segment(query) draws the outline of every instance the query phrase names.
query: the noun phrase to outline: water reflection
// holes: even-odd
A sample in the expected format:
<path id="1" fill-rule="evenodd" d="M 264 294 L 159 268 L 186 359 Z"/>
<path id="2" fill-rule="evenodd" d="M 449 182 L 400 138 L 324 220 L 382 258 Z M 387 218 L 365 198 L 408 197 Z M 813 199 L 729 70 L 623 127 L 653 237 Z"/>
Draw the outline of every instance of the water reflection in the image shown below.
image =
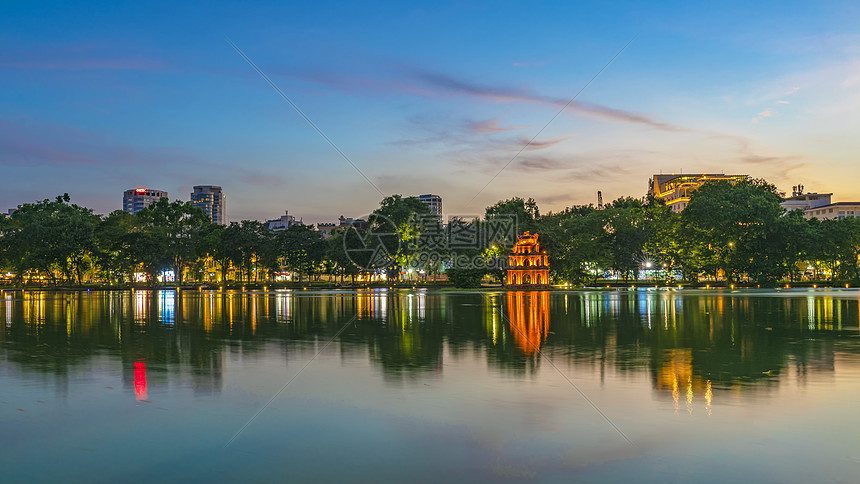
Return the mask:
<path id="1" fill-rule="evenodd" d="M 523 353 L 529 355 L 539 352 L 542 343 L 546 338 L 549 330 L 550 308 L 550 293 L 546 291 L 522 292 L 507 292 L 507 313 L 514 339 Z"/>
<path id="2" fill-rule="evenodd" d="M 712 412 L 722 391 L 773 391 L 788 379 L 800 385 L 835 372 L 839 354 L 860 354 L 856 341 L 859 318 L 857 291 L 731 293 L 664 291 L 454 293 L 376 289 L 352 292 L 277 291 L 273 292 L 161 291 L 55 293 L 31 291 L 4 294 L 0 331 L 0 355 L 17 371 L 55 381 L 59 394 L 67 390 L 69 370 L 103 355 L 122 362 L 124 387 L 138 400 L 149 400 L 176 379 L 188 379 L 195 393 L 214 396 L 223 390 L 226 367 L 258 354 L 278 352 L 286 360 L 329 340 L 342 326 L 357 315 L 335 345 L 344 361 L 368 361 L 388 382 L 400 384 L 441 377 L 448 363 L 464 357 L 484 359 L 491 370 L 524 377 L 540 371 L 540 353 L 567 370 L 594 368 L 603 380 L 605 373 L 648 379 L 656 394 L 671 400 L 677 413 Z M 842 359 L 840 364 L 849 366 L 860 359 Z"/>

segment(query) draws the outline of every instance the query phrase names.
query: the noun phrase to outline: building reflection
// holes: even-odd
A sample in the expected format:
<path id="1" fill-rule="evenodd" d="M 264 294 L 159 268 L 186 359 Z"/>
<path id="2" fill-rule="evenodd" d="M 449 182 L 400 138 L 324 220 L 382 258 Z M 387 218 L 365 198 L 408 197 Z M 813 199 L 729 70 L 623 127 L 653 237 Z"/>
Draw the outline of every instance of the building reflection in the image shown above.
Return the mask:
<path id="1" fill-rule="evenodd" d="M 527 292 L 517 291 L 506 293 L 507 314 L 513 338 L 524 355 L 531 355 L 540 352 L 540 348 L 547 336 L 549 328 L 550 310 L 550 291 L 537 291 Z"/>
<path id="2" fill-rule="evenodd" d="M 774 293 L 756 297 L 710 291 L 652 291 L 457 293 L 376 289 L 357 291 L 157 291 L 57 293 L 38 291 L 5 291 L 0 309 L 0 359 L 24 371 L 54 376 L 59 393 L 65 391 L 71 372 L 96 356 L 118 355 L 122 361 L 124 386 L 138 398 L 150 400 L 157 389 L 179 379 L 196 393 L 211 395 L 222 391 L 229 363 L 273 352 L 289 359 L 312 342 L 316 348 L 338 335 L 331 349 L 347 362 L 366 360 L 391 383 L 440 377 L 447 364 L 466 356 L 485 360 L 490 368 L 516 374 L 539 371 L 537 353 L 544 352 L 564 371 L 593 368 L 603 376 L 608 373 L 644 377 L 656 393 L 679 412 L 711 411 L 724 391 L 773 391 L 787 378 L 801 386 L 836 372 L 837 366 L 860 358 L 838 358 L 840 352 L 860 352 L 860 347 L 839 343 L 857 333 L 860 314 L 856 293 Z"/>
<path id="3" fill-rule="evenodd" d="M 667 350 L 662 356 L 662 363 L 656 370 L 655 386 L 656 390 L 664 392 L 671 392 L 675 413 L 679 412 L 682 407 L 689 413 L 693 413 L 694 400 L 700 400 L 704 402 L 705 410 L 709 412 L 713 395 L 710 380 L 704 380 L 701 376 L 694 373 L 692 352 L 689 348 Z"/>

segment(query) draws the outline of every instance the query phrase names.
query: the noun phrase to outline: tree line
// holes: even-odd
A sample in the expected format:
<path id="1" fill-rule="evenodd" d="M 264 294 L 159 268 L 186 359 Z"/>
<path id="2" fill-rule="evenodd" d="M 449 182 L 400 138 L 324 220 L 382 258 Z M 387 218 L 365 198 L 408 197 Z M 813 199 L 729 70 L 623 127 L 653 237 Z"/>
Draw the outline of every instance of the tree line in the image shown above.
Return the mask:
<path id="1" fill-rule="evenodd" d="M 696 190 L 682 213 L 675 213 L 659 199 L 622 197 L 602 207 L 584 205 L 542 214 L 533 199 L 512 198 L 488 207 L 482 217 L 471 220 L 453 219 L 444 224 L 430 214 L 428 206 L 413 197 L 387 196 L 364 224 L 325 238 L 312 227 L 298 224 L 276 233 L 260 222 L 247 220 L 223 226 L 211 223 L 203 211 L 187 202 L 162 200 L 133 215 L 120 210 L 104 216 L 72 203 L 68 195 L 25 205 L 0 222 L 0 271 L 11 273 L 16 283 L 43 281 L 51 285 L 93 283 L 121 284 L 134 281 L 137 274 L 153 282 L 165 271 L 172 271 L 177 283 L 198 282 L 264 283 L 274 281 L 279 273 L 290 272 L 293 281 L 329 280 L 355 283 L 357 277 L 384 272 L 388 281 L 445 274 L 458 287 L 478 286 L 488 276 L 502 282 L 506 257 L 516 239 L 510 231 L 495 234 L 485 229 L 499 219 L 516 220 L 515 233 L 536 232 L 549 255 L 553 283 L 591 283 L 609 276 L 627 281 L 639 279 L 643 270 L 656 279 L 693 281 L 717 281 L 774 285 L 783 280 L 810 279 L 860 283 L 860 219 L 824 220 L 806 219 L 802 211 L 785 212 L 775 187 L 760 179 L 737 182 L 712 181 Z M 463 233 L 490 234 L 474 246 L 456 246 L 450 242 Z M 458 266 L 456 260 L 487 262 L 473 266 Z"/>

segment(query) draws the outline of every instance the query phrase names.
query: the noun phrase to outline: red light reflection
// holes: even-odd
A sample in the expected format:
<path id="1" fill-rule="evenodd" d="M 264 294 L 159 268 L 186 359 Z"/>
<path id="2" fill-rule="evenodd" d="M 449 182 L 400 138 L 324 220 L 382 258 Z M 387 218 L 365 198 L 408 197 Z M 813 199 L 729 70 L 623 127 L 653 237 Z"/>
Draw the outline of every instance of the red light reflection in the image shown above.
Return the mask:
<path id="1" fill-rule="evenodd" d="M 147 400 L 146 383 L 146 370 L 144 361 L 138 361 L 134 363 L 134 385 L 136 400 Z"/>

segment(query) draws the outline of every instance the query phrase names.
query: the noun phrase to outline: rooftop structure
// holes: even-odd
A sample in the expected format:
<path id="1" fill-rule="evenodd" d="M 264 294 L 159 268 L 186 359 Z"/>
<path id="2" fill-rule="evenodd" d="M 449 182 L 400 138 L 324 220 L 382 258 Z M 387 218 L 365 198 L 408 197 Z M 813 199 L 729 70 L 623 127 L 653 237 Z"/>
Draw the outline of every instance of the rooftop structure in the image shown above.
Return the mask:
<path id="1" fill-rule="evenodd" d="M 803 185 L 793 186 L 792 196 L 784 198 L 780 205 L 788 211 L 797 209 L 806 210 L 831 204 L 832 193 L 803 193 Z"/>

